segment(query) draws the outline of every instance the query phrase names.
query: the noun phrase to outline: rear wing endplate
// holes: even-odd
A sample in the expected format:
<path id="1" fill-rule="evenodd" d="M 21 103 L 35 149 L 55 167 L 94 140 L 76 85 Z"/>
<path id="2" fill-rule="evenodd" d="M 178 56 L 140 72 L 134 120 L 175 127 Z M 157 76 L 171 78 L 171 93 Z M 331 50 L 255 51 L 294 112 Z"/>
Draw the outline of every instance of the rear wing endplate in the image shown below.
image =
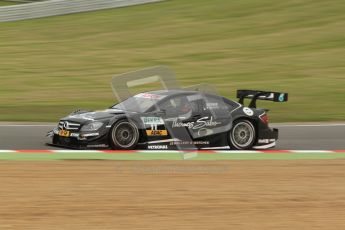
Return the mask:
<path id="1" fill-rule="evenodd" d="M 256 108 L 256 101 L 259 100 L 266 100 L 276 102 L 284 102 L 288 101 L 288 93 L 274 92 L 265 91 L 251 90 L 237 90 L 237 98 L 239 98 L 239 104 L 240 102 L 243 106 L 244 100 L 245 98 L 252 99 L 249 105 L 250 108 Z"/>

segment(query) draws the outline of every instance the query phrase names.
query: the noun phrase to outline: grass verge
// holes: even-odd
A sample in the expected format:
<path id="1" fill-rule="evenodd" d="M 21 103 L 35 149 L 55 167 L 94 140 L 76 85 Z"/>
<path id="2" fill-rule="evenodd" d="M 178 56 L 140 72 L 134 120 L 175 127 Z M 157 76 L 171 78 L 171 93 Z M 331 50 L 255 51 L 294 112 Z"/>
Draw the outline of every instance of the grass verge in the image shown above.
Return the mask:
<path id="1" fill-rule="evenodd" d="M 19 2 L 7 1 L 0 0 L 0 6 L 5 6 L 12 5 L 21 4 Z"/>
<path id="2" fill-rule="evenodd" d="M 345 60 L 345 6 L 343 0 L 326 1 L 320 0 L 286 1 L 265 0 L 261 1 L 253 0 L 234 1 L 224 0 L 171 0 L 166 2 L 116 9 L 0 24 L 0 120 L 25 121 L 54 121 L 78 108 L 101 109 L 114 103 L 114 97 L 111 91 L 110 82 L 113 75 L 156 65 L 167 65 L 176 71 L 177 77 L 182 86 L 194 85 L 201 82 L 213 85 L 223 96 L 234 97 L 236 89 L 241 88 L 282 91 L 290 93 L 290 101 L 286 104 L 279 103 L 259 102 L 260 105 L 271 109 L 272 122 L 293 121 L 321 121 L 344 120 L 345 108 L 345 72 L 343 60 Z"/>

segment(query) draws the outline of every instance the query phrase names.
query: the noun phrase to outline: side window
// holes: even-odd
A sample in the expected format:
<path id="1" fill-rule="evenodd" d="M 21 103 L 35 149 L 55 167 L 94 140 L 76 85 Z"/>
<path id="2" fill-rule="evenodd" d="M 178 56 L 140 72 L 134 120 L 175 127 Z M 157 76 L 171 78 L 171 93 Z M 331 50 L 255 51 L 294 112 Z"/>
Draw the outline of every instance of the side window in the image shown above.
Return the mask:
<path id="1" fill-rule="evenodd" d="M 204 111 L 208 111 L 212 113 L 215 117 L 225 117 L 229 116 L 230 112 L 231 110 L 232 112 L 232 106 L 224 101 L 224 99 L 220 97 L 206 96 L 205 99 L 206 99 L 203 104 L 202 109 Z"/>
<path id="2" fill-rule="evenodd" d="M 160 105 L 158 105 L 159 109 L 165 111 L 166 115 L 170 117 L 181 115 L 190 115 L 198 112 L 198 103 L 194 101 L 189 101 L 186 96 L 177 96 L 167 100 Z"/>

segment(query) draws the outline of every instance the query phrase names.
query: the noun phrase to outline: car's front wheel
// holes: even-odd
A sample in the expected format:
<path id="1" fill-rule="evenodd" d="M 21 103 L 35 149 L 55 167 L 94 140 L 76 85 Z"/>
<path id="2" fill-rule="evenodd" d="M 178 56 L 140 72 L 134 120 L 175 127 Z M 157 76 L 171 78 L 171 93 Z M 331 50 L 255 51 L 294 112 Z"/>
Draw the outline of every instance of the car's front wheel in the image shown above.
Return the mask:
<path id="1" fill-rule="evenodd" d="M 120 121 L 115 124 L 112 128 L 110 134 L 110 143 L 112 148 L 115 149 L 127 149 L 127 150 L 135 148 L 138 142 L 139 138 L 139 133 L 138 129 L 134 123 L 129 121 L 123 120 L 125 121 Z"/>
<path id="2" fill-rule="evenodd" d="M 249 120 L 241 119 L 234 122 L 233 127 L 230 131 L 229 134 L 229 142 L 230 146 L 232 149 L 243 150 L 251 149 L 253 146 L 255 142 L 256 138 L 256 132 L 255 128 L 252 123 Z"/>

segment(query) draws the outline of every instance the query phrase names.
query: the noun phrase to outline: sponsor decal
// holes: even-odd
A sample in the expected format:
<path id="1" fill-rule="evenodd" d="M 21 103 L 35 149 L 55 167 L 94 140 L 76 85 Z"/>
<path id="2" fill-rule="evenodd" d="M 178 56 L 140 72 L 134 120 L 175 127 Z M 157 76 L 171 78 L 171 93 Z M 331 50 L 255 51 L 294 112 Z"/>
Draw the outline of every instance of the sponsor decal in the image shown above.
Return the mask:
<path id="1" fill-rule="evenodd" d="M 164 124 L 164 122 L 162 118 L 160 117 L 141 117 L 142 120 L 144 124 L 155 125 Z"/>
<path id="2" fill-rule="evenodd" d="M 147 93 L 141 93 L 134 96 L 135 97 L 140 98 L 144 98 L 149 99 L 158 100 L 163 98 L 167 96 L 163 95 L 160 95 Z"/>
<path id="3" fill-rule="evenodd" d="M 180 140 L 182 141 L 172 141 L 171 140 L 170 145 L 209 145 L 209 141 L 184 141 Z"/>
<path id="4" fill-rule="evenodd" d="M 274 93 L 270 93 L 270 95 L 266 98 L 269 99 L 273 99 L 274 97 Z"/>
<path id="5" fill-rule="evenodd" d="M 190 129 L 199 129 L 207 127 L 213 127 L 218 125 L 222 123 L 220 122 L 214 121 L 212 115 L 209 120 L 209 117 L 203 117 L 199 119 L 195 122 L 181 122 L 176 119 L 173 122 L 172 127 L 174 128 L 183 127 L 187 127 Z"/>
<path id="6" fill-rule="evenodd" d="M 274 97 L 274 93 L 271 93 L 267 96 L 263 95 L 258 97 L 258 98 L 263 99 L 273 99 Z M 254 95 L 250 95 L 250 97 L 254 97 Z"/>
<path id="7" fill-rule="evenodd" d="M 278 99 L 280 101 L 278 102 L 283 102 L 285 98 L 285 94 L 283 93 L 281 93 Z"/>
<path id="8" fill-rule="evenodd" d="M 243 110 L 244 113 L 249 116 L 253 116 L 254 114 L 253 110 L 247 107 L 244 107 Z"/>
<path id="9" fill-rule="evenodd" d="M 151 150 L 164 150 L 168 149 L 168 146 L 166 145 L 149 145 L 147 148 Z"/>
<path id="10" fill-rule="evenodd" d="M 259 139 L 258 142 L 260 144 L 267 144 L 275 141 L 275 139 Z"/>
<path id="11" fill-rule="evenodd" d="M 58 135 L 62 137 L 69 137 L 70 136 L 70 132 L 65 130 L 59 130 Z"/>
<path id="12" fill-rule="evenodd" d="M 168 134 L 167 130 L 164 129 L 160 130 L 158 129 L 158 125 L 164 125 L 164 122 L 162 118 L 160 117 L 141 117 L 142 120 L 145 125 L 150 125 L 151 127 L 151 129 L 147 130 L 146 131 L 147 136 L 167 136 Z"/>
<path id="13" fill-rule="evenodd" d="M 71 133 L 70 136 L 73 137 L 79 137 L 79 133 Z"/>
<path id="14" fill-rule="evenodd" d="M 167 130 L 146 130 L 147 137 L 148 136 L 167 136 L 168 134 Z"/>

